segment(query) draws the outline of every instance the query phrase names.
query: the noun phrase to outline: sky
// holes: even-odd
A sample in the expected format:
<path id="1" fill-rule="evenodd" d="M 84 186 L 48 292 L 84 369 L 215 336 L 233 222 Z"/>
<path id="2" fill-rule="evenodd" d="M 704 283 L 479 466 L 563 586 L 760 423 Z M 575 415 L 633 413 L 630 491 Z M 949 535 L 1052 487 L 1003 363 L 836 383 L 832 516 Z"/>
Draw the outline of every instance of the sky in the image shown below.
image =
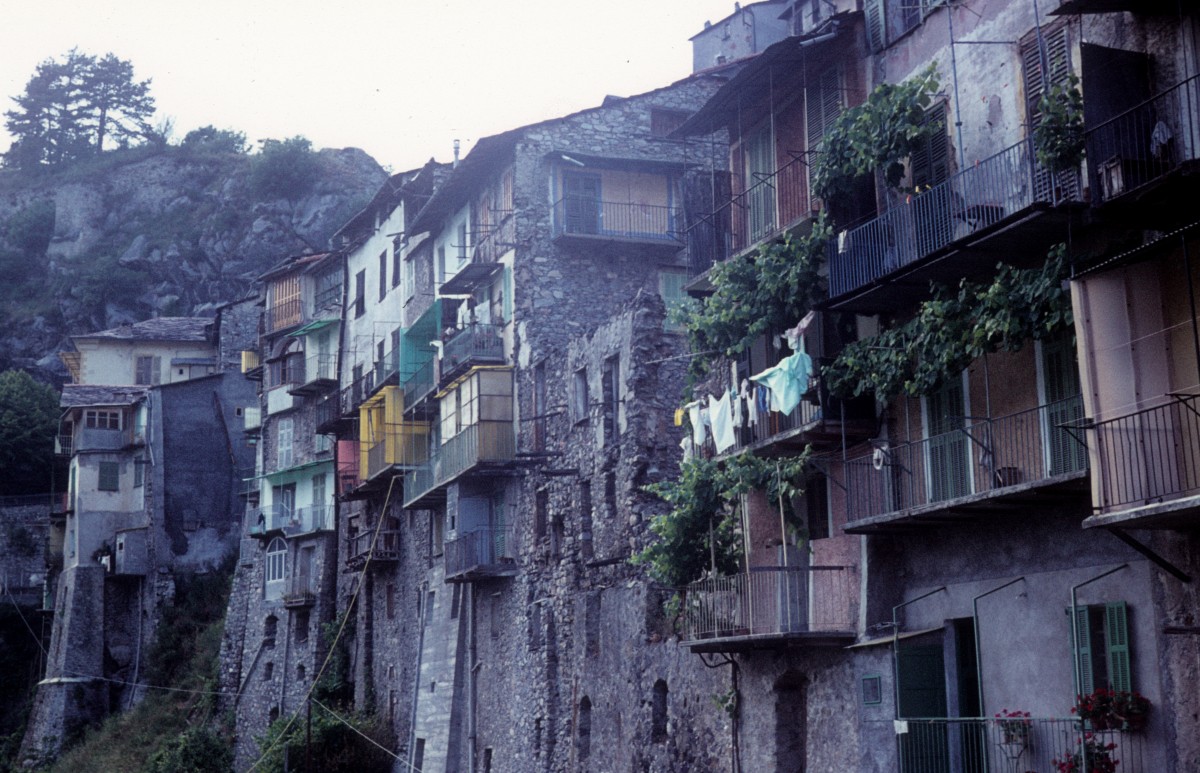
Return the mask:
<path id="1" fill-rule="evenodd" d="M 450 161 L 454 139 L 461 140 L 464 155 L 478 138 L 600 104 L 605 95 L 628 96 L 664 86 L 691 73 L 691 36 L 734 11 L 734 0 L 347 0 L 339 3 L 313 0 L 107 0 L 10 0 L 0 30 L 0 106 L 9 111 L 41 60 L 62 57 L 71 47 L 95 56 L 110 52 L 133 63 L 136 80 L 149 78 L 158 109 L 154 121 L 172 120 L 175 141 L 204 124 L 244 132 L 250 141 L 304 135 L 317 147 L 360 147 L 394 172 L 417 167 L 432 157 Z M 12 141 L 0 128 L 0 152 Z"/>

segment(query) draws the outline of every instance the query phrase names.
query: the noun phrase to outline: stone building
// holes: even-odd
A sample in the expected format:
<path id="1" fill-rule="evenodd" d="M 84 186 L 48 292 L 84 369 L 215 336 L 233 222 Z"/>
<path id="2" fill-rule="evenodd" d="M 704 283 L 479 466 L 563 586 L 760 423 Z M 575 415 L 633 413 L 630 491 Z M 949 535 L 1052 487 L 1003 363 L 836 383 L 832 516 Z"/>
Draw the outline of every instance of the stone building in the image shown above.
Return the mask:
<path id="1" fill-rule="evenodd" d="M 783 403 L 688 450 L 727 463 L 744 452 L 770 457 L 812 452 L 803 496 L 784 504 L 755 493 L 746 500 L 740 573 L 691 585 L 684 643 L 698 653 L 721 653 L 738 663 L 743 766 L 755 770 L 968 771 L 1118 763 L 1122 771 L 1183 770 L 1197 766 L 1193 679 L 1199 657 L 1192 617 L 1196 565 L 1194 422 L 1197 338 L 1190 255 L 1193 217 L 1185 206 L 1196 156 L 1197 17 L 1182 5 L 1109 2 L 916 4 L 878 0 L 862 3 L 794 3 L 794 35 L 748 62 L 679 133 L 730 132 L 730 196 L 688 234 L 694 292 L 705 294 L 710 261 L 735 260 L 812 232 L 821 210 L 832 224 L 821 277 L 813 310 L 769 331 L 707 385 L 718 401 L 782 397 L 789 384 L 770 380 L 768 368 L 786 363 L 801 401 Z M 939 80 L 918 118 L 898 118 L 922 137 L 892 168 L 864 169 L 822 200 L 812 171 L 844 136 L 843 111 L 872 116 L 863 106 L 875 85 L 918 81 L 931 65 Z M 1079 723 L 1076 695 L 1106 690 L 1145 695 L 1151 707 L 1146 726 L 1126 708 Z M 956 311 L 930 283 L 974 293 L 990 288 L 1031 327 L 989 328 L 999 317 L 977 293 Z M 866 363 L 846 392 L 877 396 L 874 406 L 832 395 L 847 350 Z M 1075 154 L 1057 155 L 1038 140 L 1063 124 L 1079 138 Z M 1077 76 L 1083 102 L 1077 125 L 1049 111 L 1072 89 Z M 984 352 L 975 358 L 954 337 L 968 324 Z M 919 370 L 943 355 L 958 365 L 932 379 Z M 1027 303 L 1035 294 L 1062 312 L 1052 318 Z M 909 368 L 898 387 L 879 378 L 890 367 Z M 899 346 L 905 366 L 876 353 Z"/>
<path id="2" fill-rule="evenodd" d="M 223 309 L 217 318 L 159 318 L 75 338 L 75 351 L 63 355 L 74 380 L 63 389 L 59 451 L 70 458 L 67 490 L 64 498 L 55 497 L 50 516 L 50 553 L 62 561 L 53 603 L 54 619 L 44 678 L 39 684 L 22 749 L 23 759 L 53 757 L 66 739 L 139 700 L 138 681 L 162 605 L 173 599 L 175 573 L 211 571 L 236 543 L 240 522 L 233 485 L 237 470 L 250 466 L 251 450 L 241 437 L 241 418 L 254 396 L 239 374 L 219 371 L 215 354 L 227 320 L 234 338 L 244 311 L 235 305 Z"/>

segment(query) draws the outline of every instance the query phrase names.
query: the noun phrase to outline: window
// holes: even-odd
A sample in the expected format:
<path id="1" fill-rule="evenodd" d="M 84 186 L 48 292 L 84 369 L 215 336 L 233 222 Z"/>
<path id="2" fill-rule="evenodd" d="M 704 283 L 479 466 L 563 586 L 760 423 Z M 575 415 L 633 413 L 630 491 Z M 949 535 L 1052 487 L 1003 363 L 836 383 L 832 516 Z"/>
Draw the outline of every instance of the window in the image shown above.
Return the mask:
<path id="1" fill-rule="evenodd" d="M 395 607 L 395 583 L 387 583 L 385 592 L 386 602 L 386 616 L 389 621 L 395 619 L 396 608 Z"/>
<path id="2" fill-rule="evenodd" d="M 277 469 L 285 469 L 294 465 L 294 451 L 293 447 L 294 435 L 293 419 L 289 417 L 281 417 L 276 421 L 277 441 L 277 456 L 276 461 Z"/>
<path id="3" fill-rule="evenodd" d="M 661 108 L 650 108 L 650 134 L 655 137 L 667 137 L 685 122 L 689 115 L 686 111 Z"/>
<path id="4" fill-rule="evenodd" d="M 136 488 L 144 486 L 144 469 L 145 461 L 143 455 L 139 455 L 134 458 L 133 466 L 134 478 L 133 486 Z"/>
<path id="5" fill-rule="evenodd" d="M 1070 625 L 1070 639 L 1073 643 L 1078 629 L 1078 645 L 1072 648 L 1075 669 L 1078 673 L 1076 683 L 1078 693 L 1088 694 L 1099 688 L 1107 687 L 1115 691 L 1132 691 L 1131 649 L 1128 628 L 1128 609 L 1124 600 L 1104 604 L 1075 607 L 1073 617 L 1068 610 Z"/>
<path id="6" fill-rule="evenodd" d="M 458 256 L 460 263 L 468 258 L 468 230 L 465 222 L 459 224 L 457 232 L 457 244 L 456 244 Z"/>
<path id="7" fill-rule="evenodd" d="M 589 401 L 587 371 L 585 367 L 574 372 L 572 396 L 573 413 L 575 422 L 580 423 L 587 421 L 589 417 Z"/>
<path id="8" fill-rule="evenodd" d="M 934 106 L 927 111 L 922 121 L 923 126 L 931 127 L 913 152 L 910 159 L 912 186 L 917 189 L 924 189 L 938 184 L 949 178 L 949 140 L 947 129 L 946 102 Z"/>
<path id="9" fill-rule="evenodd" d="M 439 245 L 437 249 L 437 270 L 441 272 L 441 276 L 443 281 L 447 278 L 446 265 L 446 251 L 444 245 Z"/>
<path id="10" fill-rule="evenodd" d="M 688 280 L 688 272 L 684 269 L 661 269 L 658 274 L 659 293 L 667 310 L 667 318 L 664 322 L 664 329 L 669 332 L 680 332 L 684 329 L 680 322 L 673 321 L 672 317 L 676 310 L 686 305 L 688 298 L 683 288 Z"/>
<path id="11" fill-rule="evenodd" d="M 831 536 L 830 510 L 828 496 L 828 479 L 822 475 L 810 478 L 805 482 L 804 497 L 805 513 L 809 540 L 825 539 Z"/>
<path id="12" fill-rule="evenodd" d="M 562 230 L 567 233 L 590 234 L 600 234 L 601 220 L 601 178 L 595 174 L 564 173 L 563 180 Z"/>
<path id="13" fill-rule="evenodd" d="M 882 677 L 877 674 L 869 674 L 863 676 L 861 680 L 862 701 L 864 705 L 877 705 L 882 704 Z"/>
<path id="14" fill-rule="evenodd" d="M 535 541 L 539 541 L 543 539 L 546 534 L 548 503 L 548 491 L 545 489 L 537 489 L 535 496 L 535 510 L 534 537 Z"/>
<path id="15" fill-rule="evenodd" d="M 135 377 L 135 384 L 140 385 L 156 385 L 160 383 L 161 377 L 161 357 L 157 356 L 139 356 L 136 358 Z"/>
<path id="16" fill-rule="evenodd" d="M 533 451 L 546 451 L 546 415 L 547 409 L 546 374 L 545 361 L 537 363 L 534 367 L 533 419 Z"/>
<path id="17" fill-rule="evenodd" d="M 119 430 L 121 427 L 121 411 L 107 410 L 88 409 L 84 411 L 85 427 L 97 429 L 108 429 Z"/>
<path id="18" fill-rule="evenodd" d="M 379 254 L 379 284 L 378 297 L 380 301 L 384 300 L 387 290 L 387 279 L 388 257 L 386 250 Z"/>
<path id="19" fill-rule="evenodd" d="M 275 536 L 269 544 L 266 552 L 265 577 L 267 583 L 280 582 L 284 580 L 286 575 L 286 561 L 287 547 L 283 539 Z"/>
<path id="20" fill-rule="evenodd" d="M 410 257 L 404 261 L 404 283 L 403 294 L 406 300 L 411 299 L 415 294 L 415 268 L 416 264 L 415 260 Z"/>
<path id="21" fill-rule="evenodd" d="M 843 98 L 841 72 L 840 67 L 834 66 L 823 71 L 809 84 L 806 94 L 806 111 L 807 145 L 809 150 L 815 150 L 828 132 L 842 110 L 844 102 Z"/>
<path id="22" fill-rule="evenodd" d="M 101 461 L 98 466 L 99 472 L 98 490 L 114 492 L 119 490 L 119 463 L 112 461 Z"/>
<path id="23" fill-rule="evenodd" d="M 356 273 L 355 280 L 355 291 L 354 312 L 355 318 L 362 317 L 365 313 L 365 269 Z"/>
<path id="24" fill-rule="evenodd" d="M 322 309 L 340 303 L 342 288 L 342 275 L 340 265 L 325 272 L 316 277 L 316 287 L 314 295 L 314 304 L 317 309 Z"/>
<path id="25" fill-rule="evenodd" d="M 393 239 L 392 246 L 392 286 L 393 288 L 399 285 L 401 280 L 401 265 L 403 261 L 402 237 L 397 236 Z"/>
<path id="26" fill-rule="evenodd" d="M 621 401 L 620 386 L 620 372 L 619 357 L 614 356 L 604 360 L 602 376 L 604 439 L 606 445 L 614 443 L 619 435 L 619 413 Z"/>

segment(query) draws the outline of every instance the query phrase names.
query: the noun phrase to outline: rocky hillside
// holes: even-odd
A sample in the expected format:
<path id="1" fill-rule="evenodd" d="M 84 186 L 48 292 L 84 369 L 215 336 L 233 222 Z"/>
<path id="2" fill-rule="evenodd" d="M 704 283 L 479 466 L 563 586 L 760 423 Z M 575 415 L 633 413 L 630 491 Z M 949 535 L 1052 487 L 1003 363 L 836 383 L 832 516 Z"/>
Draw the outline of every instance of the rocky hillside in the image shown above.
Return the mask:
<path id="1" fill-rule="evenodd" d="M 63 372 L 55 354 L 70 335 L 161 315 L 202 315 L 224 302 L 246 296 L 258 274 L 286 255 L 327 248 L 330 235 L 369 199 L 387 177 L 384 171 L 370 156 L 356 148 L 305 153 L 303 175 L 291 174 L 292 169 L 266 168 L 260 156 L 168 146 L 110 152 L 91 160 L 35 174 L 6 169 L 0 176 L 0 368 L 22 367 L 54 380 Z"/>

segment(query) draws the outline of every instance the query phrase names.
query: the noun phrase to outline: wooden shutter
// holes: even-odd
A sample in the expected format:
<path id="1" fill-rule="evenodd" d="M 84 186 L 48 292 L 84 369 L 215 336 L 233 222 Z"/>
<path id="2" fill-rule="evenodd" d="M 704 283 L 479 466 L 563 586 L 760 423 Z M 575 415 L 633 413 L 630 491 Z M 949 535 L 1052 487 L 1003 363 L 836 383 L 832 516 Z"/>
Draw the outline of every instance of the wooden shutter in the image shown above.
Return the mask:
<path id="1" fill-rule="evenodd" d="M 806 109 L 807 145 L 810 150 L 815 149 L 832 127 L 843 108 L 841 69 L 835 66 L 827 69 L 816 78 L 815 88 L 810 88 L 807 98 Z"/>
<path id="2" fill-rule="evenodd" d="M 1092 662 L 1092 652 L 1089 613 L 1088 607 L 1080 606 L 1068 611 L 1070 622 L 1070 639 L 1072 643 L 1072 672 L 1078 671 L 1076 678 L 1076 694 L 1086 695 L 1091 693 L 1095 690 Z M 1080 641 L 1075 641 L 1076 630 Z"/>
<path id="3" fill-rule="evenodd" d="M 865 0 L 864 9 L 868 46 L 872 52 L 881 51 L 886 45 L 886 37 L 884 7 L 884 0 Z"/>
<path id="4" fill-rule="evenodd" d="M 921 142 L 910 158 L 912 182 L 914 188 L 923 188 L 936 185 L 949 178 L 949 138 L 946 130 L 947 122 L 945 103 L 937 104 L 927 112 L 923 120 L 923 125 L 931 127 L 929 134 Z"/>
<path id="5" fill-rule="evenodd" d="M 1109 685 L 1115 691 L 1132 691 L 1130 648 L 1127 620 L 1127 607 L 1124 601 L 1106 603 L 1104 611 L 1104 626 L 1106 641 L 1106 654 L 1108 667 Z"/>
<path id="6" fill-rule="evenodd" d="M 99 474 L 98 489 L 101 491 L 119 491 L 119 462 L 103 461 L 99 463 Z"/>

